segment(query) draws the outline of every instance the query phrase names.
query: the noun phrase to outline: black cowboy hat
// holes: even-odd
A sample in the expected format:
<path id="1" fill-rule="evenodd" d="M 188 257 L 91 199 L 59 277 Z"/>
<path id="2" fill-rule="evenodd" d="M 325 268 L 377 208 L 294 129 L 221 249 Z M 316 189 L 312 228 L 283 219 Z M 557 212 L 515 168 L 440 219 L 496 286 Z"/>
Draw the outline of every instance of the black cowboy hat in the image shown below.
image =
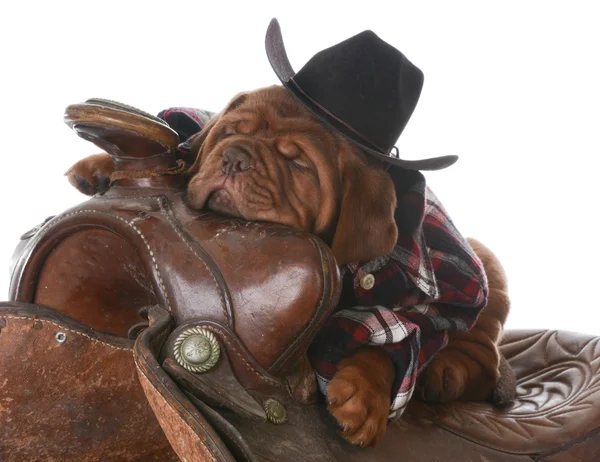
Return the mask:
<path id="1" fill-rule="evenodd" d="M 286 53 L 278 20 L 273 19 L 268 28 L 265 41 L 267 56 L 274 71 L 283 84 L 300 102 L 320 119 L 367 152 L 394 165 L 411 170 L 438 170 L 452 165 L 459 158 L 453 155 L 413 161 L 400 159 L 397 155 L 398 151 L 394 145 L 412 114 L 420 96 L 423 83 L 423 73 L 399 51 L 368 30 L 315 54 L 297 74 L 291 66 Z"/>

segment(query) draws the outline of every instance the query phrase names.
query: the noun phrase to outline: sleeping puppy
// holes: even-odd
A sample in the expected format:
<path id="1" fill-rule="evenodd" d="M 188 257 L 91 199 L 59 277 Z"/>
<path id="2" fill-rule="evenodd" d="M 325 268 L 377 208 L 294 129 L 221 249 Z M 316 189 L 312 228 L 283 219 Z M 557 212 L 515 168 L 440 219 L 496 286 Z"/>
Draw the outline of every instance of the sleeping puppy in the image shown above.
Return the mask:
<path id="1" fill-rule="evenodd" d="M 236 96 L 222 113 L 212 118 L 192 143 L 192 151 L 197 153 L 195 163 L 190 167 L 187 195 L 190 206 L 197 209 L 209 209 L 220 214 L 251 220 L 278 223 L 315 234 L 329 244 L 340 266 L 367 261 L 390 254 L 398 241 L 398 227 L 394 216 L 397 206 L 396 187 L 382 162 L 366 154 L 343 137 L 323 124 L 301 105 L 283 87 L 275 86 Z M 488 304 L 470 331 L 451 334 L 448 346 L 436 354 L 425 370 L 419 374 L 418 394 L 425 400 L 443 402 L 460 399 L 505 401 L 512 396 L 514 384 L 506 379 L 511 373 L 497 348 L 509 307 L 504 273 L 499 262 L 489 250 L 476 241 L 469 241 L 485 267 L 489 284 Z M 349 354 L 336 365 L 336 371 L 326 389 L 329 410 L 342 427 L 342 435 L 351 443 L 362 446 L 374 445 L 385 431 L 392 402 L 392 389 L 397 369 L 388 355 L 378 346 L 362 346 Z M 67 172 L 70 182 L 86 195 L 104 191 L 114 167 L 107 153 L 82 159 Z"/>

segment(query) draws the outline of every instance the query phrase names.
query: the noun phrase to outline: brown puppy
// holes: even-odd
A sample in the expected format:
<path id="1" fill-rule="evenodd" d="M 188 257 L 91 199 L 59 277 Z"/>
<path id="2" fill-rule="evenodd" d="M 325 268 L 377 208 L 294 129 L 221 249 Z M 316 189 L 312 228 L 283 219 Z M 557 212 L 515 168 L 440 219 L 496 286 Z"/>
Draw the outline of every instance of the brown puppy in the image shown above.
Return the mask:
<path id="1" fill-rule="evenodd" d="M 241 218 L 279 223 L 316 234 L 330 244 L 338 264 L 368 260 L 391 252 L 396 243 L 398 231 L 394 219 L 396 200 L 393 182 L 378 160 L 365 154 L 340 135 L 329 129 L 303 107 L 282 87 L 272 87 L 236 96 L 224 111 L 210 121 L 192 145 L 198 157 L 189 171 L 188 200 L 193 208 L 207 208 L 219 213 Z M 448 347 L 437 355 L 422 375 L 421 396 L 427 400 L 442 401 L 464 398 L 487 399 L 493 394 L 499 381 L 500 356 L 496 347 L 508 310 L 504 279 L 499 262 L 482 244 L 472 241 L 476 252 L 483 260 L 492 290 L 489 307 L 485 309 L 471 333 L 456 335 Z M 343 428 L 343 436 L 353 444 L 374 445 L 385 431 L 390 406 L 394 367 L 389 358 L 377 348 L 364 347 L 340 362 L 335 376 L 328 386 L 329 409 Z M 87 195 L 102 191 L 113 168 L 106 154 L 83 159 L 66 172 L 72 184 Z"/>
<path id="2" fill-rule="evenodd" d="M 452 332 L 447 347 L 436 354 L 421 375 L 419 388 L 421 398 L 429 401 L 444 402 L 459 400 L 481 401 L 491 399 L 497 405 L 507 404 L 515 398 L 516 391 L 515 374 L 498 350 L 497 345 L 502 337 L 504 324 L 510 309 L 510 300 L 508 296 L 506 277 L 503 267 L 495 255 L 479 241 L 471 238 L 468 241 L 484 265 L 489 285 L 488 303 L 469 332 Z"/>

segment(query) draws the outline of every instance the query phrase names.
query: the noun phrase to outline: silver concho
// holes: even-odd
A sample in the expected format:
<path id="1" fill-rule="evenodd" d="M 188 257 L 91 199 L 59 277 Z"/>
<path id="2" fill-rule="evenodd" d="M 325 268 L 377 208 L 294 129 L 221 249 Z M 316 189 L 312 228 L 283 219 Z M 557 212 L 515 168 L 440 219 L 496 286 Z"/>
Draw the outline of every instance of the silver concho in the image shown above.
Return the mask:
<path id="1" fill-rule="evenodd" d="M 188 371 L 196 373 L 201 373 L 207 371 L 216 365 L 220 356 L 220 347 L 217 339 L 215 335 L 207 329 L 202 327 L 192 327 L 180 333 L 174 343 L 174 355 L 177 362 Z"/>

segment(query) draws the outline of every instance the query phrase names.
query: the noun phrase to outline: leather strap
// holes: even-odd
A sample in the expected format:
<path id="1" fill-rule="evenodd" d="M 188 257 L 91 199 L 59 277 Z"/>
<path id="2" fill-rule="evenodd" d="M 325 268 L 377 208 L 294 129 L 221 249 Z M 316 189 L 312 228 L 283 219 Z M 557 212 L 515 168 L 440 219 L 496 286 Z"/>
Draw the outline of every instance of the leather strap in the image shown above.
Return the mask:
<path id="1" fill-rule="evenodd" d="M 167 438 L 180 459 L 192 461 L 200 460 L 226 462 L 235 462 L 234 458 L 221 438 L 204 416 L 189 400 L 173 382 L 160 366 L 156 359 L 170 331 L 171 319 L 167 311 L 159 306 L 155 306 L 149 310 L 149 327 L 141 333 L 134 346 L 134 358 L 140 382 L 148 400 Z"/>
<path id="2" fill-rule="evenodd" d="M 152 178 L 160 176 L 172 176 L 182 174 L 187 170 L 188 166 L 183 160 L 179 159 L 174 167 L 166 168 L 161 168 L 153 170 L 117 170 L 112 173 L 110 179 L 112 185 L 117 181 L 123 179 L 129 179 Z"/>

